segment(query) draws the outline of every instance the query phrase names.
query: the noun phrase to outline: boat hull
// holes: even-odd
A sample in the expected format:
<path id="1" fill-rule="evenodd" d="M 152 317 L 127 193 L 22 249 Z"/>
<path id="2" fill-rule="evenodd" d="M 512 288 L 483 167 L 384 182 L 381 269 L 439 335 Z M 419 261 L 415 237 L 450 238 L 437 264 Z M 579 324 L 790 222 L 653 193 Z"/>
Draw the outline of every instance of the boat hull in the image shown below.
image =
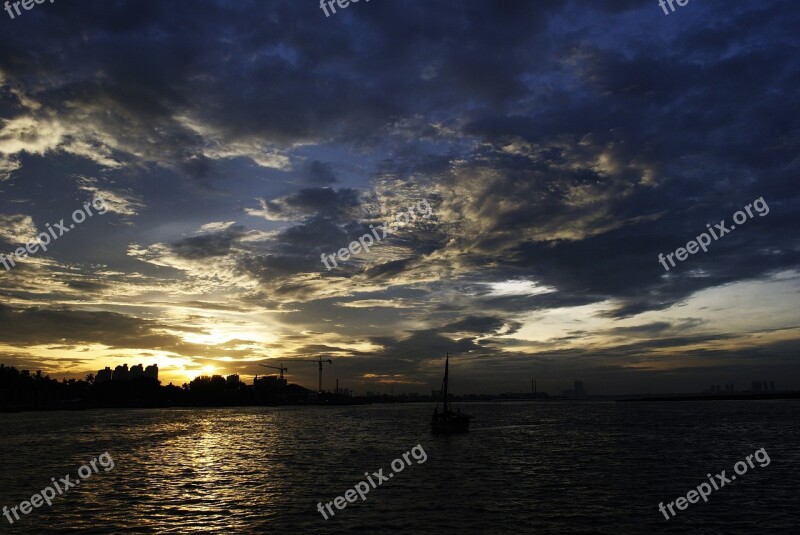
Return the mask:
<path id="1" fill-rule="evenodd" d="M 431 432 L 434 434 L 446 434 L 465 433 L 469 431 L 470 416 L 460 416 L 459 417 L 434 419 L 431 423 Z"/>

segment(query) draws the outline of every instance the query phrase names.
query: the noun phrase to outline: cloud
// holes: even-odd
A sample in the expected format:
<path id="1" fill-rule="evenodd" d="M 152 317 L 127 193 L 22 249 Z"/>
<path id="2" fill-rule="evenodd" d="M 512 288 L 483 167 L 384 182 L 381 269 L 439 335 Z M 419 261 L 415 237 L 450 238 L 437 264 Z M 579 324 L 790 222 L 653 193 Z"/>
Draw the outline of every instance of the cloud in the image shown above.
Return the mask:
<path id="1" fill-rule="evenodd" d="M 4 154 L 0 154 L 0 182 L 7 180 L 11 177 L 13 171 L 19 169 L 21 165 L 18 159 L 8 155 Z"/>
<path id="2" fill-rule="evenodd" d="M 8 215 L 0 214 L 0 240 L 12 245 L 20 244 L 24 244 L 30 240 L 35 238 L 38 233 L 37 229 L 31 217 L 27 215 L 21 214 Z"/>
<path id="3" fill-rule="evenodd" d="M 160 348 L 178 345 L 181 339 L 158 332 L 165 327 L 155 322 L 107 312 L 92 312 L 64 309 L 32 308 L 19 308 L 0 305 L 0 338 L 4 343 L 19 344 L 24 346 L 60 343 L 78 344 L 91 343 L 98 343 L 114 348 Z"/>
<path id="4" fill-rule="evenodd" d="M 315 184 L 326 185 L 335 183 L 338 181 L 332 167 L 329 163 L 322 162 L 318 160 L 313 160 L 308 167 L 308 181 Z"/>
<path id="5" fill-rule="evenodd" d="M 223 229 L 212 232 L 206 232 L 196 236 L 188 237 L 178 242 L 171 244 L 172 251 L 178 256 L 185 259 L 196 260 L 205 259 L 213 257 L 227 256 L 240 239 L 245 235 L 245 230 L 243 226 L 229 226 Z"/>
<path id="6" fill-rule="evenodd" d="M 59 144 L 63 137 L 64 131 L 59 121 L 53 120 L 40 121 L 31 116 L 22 115 L 14 118 L 2 120 L 0 131 L 0 152 L 6 155 L 14 155 L 24 152 L 42 155 Z"/>
<path id="7" fill-rule="evenodd" d="M 337 219 L 354 218 L 361 205 L 361 195 L 357 190 L 346 188 L 337 190 L 332 188 L 304 188 L 297 192 L 274 200 L 259 199 L 261 210 L 251 209 L 245 209 L 247 214 L 261 217 L 273 221 L 280 221 L 299 220 L 312 215 L 332 217 Z"/>
<path id="8" fill-rule="evenodd" d="M 103 199 L 107 207 L 108 212 L 116 213 L 123 216 L 133 216 L 138 215 L 138 209 L 145 207 L 140 198 L 130 191 L 115 191 L 98 186 L 98 180 L 93 177 L 78 177 L 78 189 L 91 193 L 93 199 L 99 198 Z"/>
<path id="9" fill-rule="evenodd" d="M 754 346 L 713 321 L 718 303 L 708 292 L 735 284 L 760 289 L 778 273 L 795 273 L 800 267 L 797 116 L 798 10 L 786 2 L 728 3 L 716 0 L 693 4 L 694 17 L 680 17 L 680 31 L 655 8 L 630 0 L 459 3 L 430 0 L 410 11 L 404 2 L 373 3 L 337 21 L 310 18 L 295 0 L 276 0 L 266 9 L 219 0 L 198 0 L 193 11 L 171 3 L 87 2 L 73 5 L 55 3 L 37 25 L 8 24 L 0 40 L 0 239 L 15 244 L 34 237 L 34 222 L 55 221 L 91 196 L 102 195 L 116 216 L 96 219 L 60 240 L 57 248 L 0 276 L 3 301 L 39 323 L 47 310 L 71 310 L 81 299 L 135 331 L 126 314 L 157 318 L 140 328 L 148 352 L 161 330 L 213 311 L 222 327 L 202 340 L 247 346 L 257 338 L 238 332 L 248 313 L 280 311 L 281 321 L 269 321 L 271 350 L 294 354 L 320 349 L 348 358 L 342 368 L 360 380 L 437 377 L 441 354 L 458 351 L 474 380 L 501 386 L 537 366 L 601 378 L 676 368 L 686 378 L 692 366 L 725 369 L 724 357 Z M 666 274 L 656 256 L 679 248 L 707 227 L 763 195 L 772 210 Z M 329 273 L 319 261 L 424 198 L 433 206 L 432 218 L 409 225 Z M 784 321 L 790 288 L 768 299 Z M 705 307 L 679 316 L 674 312 L 700 296 Z M 79 336 L 108 342 L 110 335 L 102 329 Z M 752 365 L 767 354 L 754 348 L 744 360 Z M 780 361 L 791 342 L 775 343 Z M 99 316 L 83 315 L 82 322 L 104 322 Z"/>

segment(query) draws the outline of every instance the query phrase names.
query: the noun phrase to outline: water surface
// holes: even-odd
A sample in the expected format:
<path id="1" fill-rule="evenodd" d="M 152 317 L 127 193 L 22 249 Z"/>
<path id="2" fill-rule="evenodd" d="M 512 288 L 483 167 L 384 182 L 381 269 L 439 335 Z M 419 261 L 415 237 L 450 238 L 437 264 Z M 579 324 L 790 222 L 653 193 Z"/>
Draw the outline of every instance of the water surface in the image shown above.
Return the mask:
<path id="1" fill-rule="evenodd" d="M 116 463 L 113 471 L 103 471 L 11 525 L 1 516 L 0 532 L 21 533 L 535 533 L 679 533 L 708 534 L 796 533 L 798 502 L 796 488 L 800 474 L 800 402 L 792 401 L 654 403 L 481 403 L 461 405 L 476 417 L 470 434 L 450 437 L 431 436 L 427 426 L 432 408 L 427 404 L 318 407 L 133 410 L 0 414 L 0 506 L 15 506 L 49 484 L 52 477 L 75 476 L 79 466 L 107 450 Z M 723 469 L 730 475 L 734 464 L 764 446 L 772 464 L 754 469 L 667 521 L 658 510 L 657 503 L 673 501 Z M 366 478 L 364 472 L 391 471 L 390 462 L 418 444 L 427 452 L 427 462 L 415 462 L 374 490 L 326 521 L 316 509 L 317 502 L 330 502 Z"/>

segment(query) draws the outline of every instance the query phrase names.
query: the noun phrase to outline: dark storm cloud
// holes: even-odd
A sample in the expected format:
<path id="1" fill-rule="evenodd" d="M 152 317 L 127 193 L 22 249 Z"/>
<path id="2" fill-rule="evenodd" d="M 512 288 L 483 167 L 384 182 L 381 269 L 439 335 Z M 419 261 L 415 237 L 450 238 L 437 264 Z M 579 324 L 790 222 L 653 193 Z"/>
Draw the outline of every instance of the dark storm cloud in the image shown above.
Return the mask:
<path id="1" fill-rule="evenodd" d="M 548 245 L 528 243 L 520 246 L 517 266 L 535 264 L 531 272 L 542 283 L 556 287 L 566 293 L 591 293 L 620 298 L 625 303 L 612 316 L 627 316 L 650 310 L 666 308 L 700 290 L 739 280 L 750 279 L 797 266 L 800 256 L 794 248 L 795 238 L 786 231 L 797 226 L 783 209 L 794 211 L 800 207 L 797 202 L 778 201 L 774 212 L 762 218 L 758 216 L 712 244 L 707 253 L 700 252 L 670 270 L 671 277 L 662 277 L 666 273 L 657 260 L 658 253 L 671 253 L 705 231 L 707 222 L 716 223 L 724 218 L 730 223 L 732 213 L 756 198 L 754 193 L 734 196 L 739 206 L 728 200 L 723 208 L 709 206 L 707 212 L 690 205 L 681 207 L 675 199 L 675 212 L 665 216 L 656 222 L 643 222 L 578 241 L 559 241 Z M 704 276 L 694 276 L 699 269 Z M 564 270 L 563 265 L 570 265 L 570 270 Z"/>
<path id="2" fill-rule="evenodd" d="M 664 321 L 655 322 L 631 327 L 617 327 L 609 330 L 608 333 L 613 335 L 628 336 L 651 336 L 664 333 L 674 328 L 681 329 L 694 327 L 703 323 L 703 321 L 698 319 L 689 319 L 677 324 Z"/>
<path id="3" fill-rule="evenodd" d="M 338 181 L 332 167 L 329 163 L 322 162 L 318 160 L 314 160 L 308 167 L 308 180 L 312 183 L 324 185 L 329 185 L 337 182 Z"/>
<path id="4" fill-rule="evenodd" d="M 284 245 L 301 251 L 319 247 L 328 247 L 332 244 L 346 242 L 348 237 L 347 231 L 339 225 L 339 220 L 323 216 L 313 216 L 301 224 L 289 227 L 281 231 L 278 236 L 277 241 Z"/>
<path id="5" fill-rule="evenodd" d="M 173 347 L 181 344 L 180 337 L 156 332 L 166 327 L 155 322 L 115 313 L 82 311 L 65 309 L 26 308 L 24 309 L 0 305 L 0 338 L 5 342 L 23 345 L 55 344 L 67 342 L 75 344 L 99 343 L 115 348 L 153 348 Z"/>
<path id="6" fill-rule="evenodd" d="M 233 226 L 221 231 L 208 233 L 197 236 L 188 237 L 181 241 L 170 245 L 173 251 L 178 257 L 194 260 L 199 260 L 207 258 L 225 256 L 229 254 L 232 248 L 242 237 L 245 234 L 244 227 L 238 226 Z"/>
<path id="7" fill-rule="evenodd" d="M 495 62 L 497 50 L 529 42 L 532 28 L 543 27 L 548 11 L 564 4 L 560 1 L 522 7 L 460 6 L 466 26 L 453 17 L 453 6 L 443 1 L 413 7 L 419 14 L 412 20 L 404 15 L 409 7 L 402 3 L 371 6 L 354 16 L 360 32 L 343 25 L 320 20 L 313 24 L 284 22 L 316 15 L 313 6 L 299 8 L 296 1 L 271 2 L 268 8 L 249 2 L 236 4 L 200 0 L 189 11 L 174 3 L 147 4 L 91 1 L 73 6 L 62 6 L 15 21 L 0 38 L 0 47 L 9 52 L 0 59 L 0 69 L 25 91 L 33 94 L 44 105 L 37 115 L 63 110 L 66 103 L 100 132 L 113 132 L 115 149 L 177 168 L 191 178 L 206 178 L 215 167 L 207 154 L 209 141 L 249 144 L 327 140 L 378 141 L 380 131 L 395 119 L 439 107 L 455 98 L 463 104 L 484 97 L 502 105 L 504 99 L 524 95 L 520 67 L 528 62 L 521 56 L 510 62 Z M 418 87 L 425 56 L 436 64 L 437 81 Z M 330 171 L 312 166 L 311 180 L 331 182 Z M 64 64 L 52 60 L 54 50 L 63 50 Z M 491 29 L 498 25 L 506 27 L 501 37 Z M 491 36 L 496 48 L 487 47 L 483 39 Z M 452 38 L 462 42 L 462 47 L 447 46 Z M 39 89 L 46 77 L 51 88 Z M 242 155 L 259 150 L 239 148 Z M 202 129 L 191 128 L 188 118 Z M 452 34 L 443 40 L 442 29 Z M 418 40 L 406 40 L 409 32 Z"/>
<path id="8" fill-rule="evenodd" d="M 564 294 L 614 297 L 624 302 L 614 315 L 624 316 L 668 307 L 701 289 L 733 281 L 750 279 L 799 265 L 796 244 L 797 218 L 790 215 L 800 208 L 795 182 L 798 170 L 795 159 L 797 120 L 785 113 L 798 108 L 798 97 L 784 82 L 798 78 L 797 38 L 791 36 L 783 3 L 773 3 L 768 10 L 757 6 L 759 24 L 773 27 L 769 48 L 753 42 L 725 58 L 714 58 L 716 43 L 706 53 L 693 42 L 693 49 L 682 39 L 665 50 L 635 45 L 625 53 L 587 46 L 577 55 L 575 75 L 585 82 L 574 97 L 542 108 L 532 118 L 497 115 L 476 118 L 466 129 L 500 147 L 513 142 L 534 147 L 535 161 L 528 162 L 503 154 L 486 156 L 475 168 L 491 167 L 495 172 L 491 185 L 470 184 L 468 191 L 482 199 L 479 209 L 490 217 L 489 232 L 472 241 L 473 249 L 495 253 L 496 261 L 520 269 L 530 265 L 528 275 Z M 775 208 L 763 220 L 759 217 L 713 245 L 709 253 L 695 255 L 665 277 L 656 260 L 658 253 L 670 253 L 704 231 L 706 223 L 718 223 L 762 195 Z M 523 239 L 527 229 L 534 234 L 582 224 L 594 232 L 607 225 L 606 231 L 573 239 Z M 724 37 L 729 42 L 741 41 L 745 14 L 739 12 Z M 584 187 L 585 203 L 566 203 L 567 196 Z M 457 191 L 466 190 L 461 175 L 447 179 Z M 707 57 L 702 69 L 690 58 Z M 704 30 L 687 30 L 690 40 Z M 605 169 L 598 168 L 599 156 L 605 159 Z M 514 203 L 509 197 L 536 201 Z M 702 278 L 690 273 L 700 269 Z M 798 19 L 795 9 L 789 19 Z"/>
<path id="9" fill-rule="evenodd" d="M 68 287 L 79 290 L 89 293 L 94 292 L 99 292 L 108 288 L 108 284 L 100 282 L 87 281 L 81 280 L 69 280 L 65 282 Z"/>
<path id="10" fill-rule="evenodd" d="M 360 191 L 348 188 L 336 189 L 324 187 L 322 188 L 305 188 L 281 198 L 273 200 L 261 199 L 262 211 L 250 211 L 254 215 L 258 214 L 272 220 L 297 220 L 313 215 L 340 219 L 355 216 L 362 202 Z"/>
<path id="11" fill-rule="evenodd" d="M 365 272 L 366 277 L 370 279 L 381 279 L 390 278 L 404 272 L 407 267 L 413 262 L 413 258 L 406 258 L 387 262 L 369 267 Z"/>
<path id="12" fill-rule="evenodd" d="M 308 271 L 313 267 L 316 267 L 313 262 L 313 257 L 297 255 L 293 256 L 285 254 L 270 254 L 266 255 L 246 256 L 239 261 L 238 267 L 243 271 L 262 281 L 271 281 L 278 277 L 288 277 L 295 274 Z"/>
<path id="13" fill-rule="evenodd" d="M 469 332 L 481 334 L 492 333 L 498 331 L 506 323 L 503 319 L 498 317 L 478 316 L 469 316 L 457 321 L 449 324 L 442 329 L 442 332 Z"/>
<path id="14" fill-rule="evenodd" d="M 413 331 L 409 336 L 399 337 L 378 336 L 370 338 L 372 341 L 383 346 L 382 350 L 377 352 L 376 356 L 393 361 L 400 359 L 409 359 L 409 363 L 439 358 L 449 351 L 455 354 L 464 354 L 481 348 L 473 339 L 467 337 L 456 340 L 451 339 L 440 334 L 435 330 Z"/>

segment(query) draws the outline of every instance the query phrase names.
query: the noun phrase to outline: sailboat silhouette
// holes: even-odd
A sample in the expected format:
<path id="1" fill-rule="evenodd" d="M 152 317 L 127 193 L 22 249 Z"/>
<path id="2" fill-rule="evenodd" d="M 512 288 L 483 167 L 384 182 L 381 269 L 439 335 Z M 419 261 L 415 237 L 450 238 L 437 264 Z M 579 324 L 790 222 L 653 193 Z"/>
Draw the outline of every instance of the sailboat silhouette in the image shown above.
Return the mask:
<path id="1" fill-rule="evenodd" d="M 445 373 L 439 397 L 433 416 L 431 424 L 431 433 L 438 434 L 463 433 L 469 431 L 469 423 L 472 416 L 461 413 L 459 408 L 456 412 L 451 411 L 448 396 L 449 366 L 449 352 L 446 358 Z M 443 404 L 443 412 L 439 412 L 439 404 L 440 400 Z"/>

